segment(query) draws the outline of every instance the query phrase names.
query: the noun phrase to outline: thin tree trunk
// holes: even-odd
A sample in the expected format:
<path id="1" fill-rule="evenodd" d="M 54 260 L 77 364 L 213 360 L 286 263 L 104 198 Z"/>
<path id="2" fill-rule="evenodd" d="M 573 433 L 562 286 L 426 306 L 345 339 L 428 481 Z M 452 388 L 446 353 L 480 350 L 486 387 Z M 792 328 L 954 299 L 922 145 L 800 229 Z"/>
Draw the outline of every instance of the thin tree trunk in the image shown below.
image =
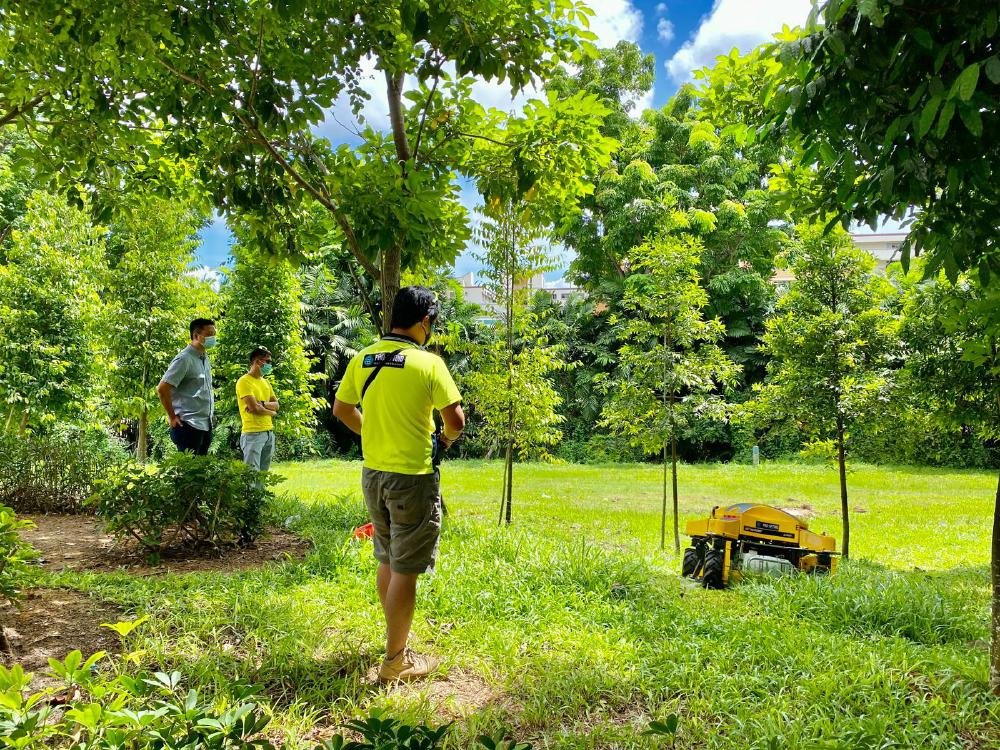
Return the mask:
<path id="1" fill-rule="evenodd" d="M 676 554 L 680 552 L 679 523 L 678 496 L 677 469 L 677 446 L 676 433 L 672 426 L 671 433 L 671 454 L 672 476 L 673 512 L 673 521 L 675 550 Z"/>
<path id="2" fill-rule="evenodd" d="M 512 519 L 512 485 L 513 463 L 513 438 L 508 443 L 506 459 L 506 469 L 505 476 L 506 480 L 505 493 L 505 522 L 507 526 L 511 525 Z"/>
<path id="3" fill-rule="evenodd" d="M 141 462 L 146 463 L 148 456 L 148 410 L 144 407 L 138 421 L 136 453 L 137 459 Z"/>
<path id="4" fill-rule="evenodd" d="M 995 501 L 992 540 L 991 564 L 992 604 L 992 638 L 990 668 L 990 683 L 994 694 L 1000 696 L 1000 477 L 999 475 Z"/>
<path id="5" fill-rule="evenodd" d="M 145 463 L 148 456 L 148 408 L 144 403 L 138 420 L 136 454 L 137 458 L 140 462 Z M 144 365 L 141 381 L 141 389 L 142 397 L 145 403 L 147 390 L 148 368 Z"/>
<path id="6" fill-rule="evenodd" d="M 28 423 L 29 417 L 29 411 L 25 409 L 22 414 L 21 419 L 19 425 L 19 433 L 22 437 L 25 434 Z"/>
<path id="7" fill-rule="evenodd" d="M 506 485 L 505 489 L 506 499 L 506 525 L 510 525 L 512 521 L 512 481 L 516 418 L 515 412 L 516 406 L 513 395 L 513 380 L 515 363 L 513 350 L 514 332 L 514 280 L 516 248 L 516 239 L 513 226 L 511 226 L 510 243 L 510 256 L 508 265 L 506 302 L 507 322 L 508 384 L 507 396 L 509 400 L 507 448 L 506 463 Z"/>
<path id="8" fill-rule="evenodd" d="M 840 491 L 843 531 L 842 554 L 844 560 L 849 559 L 850 535 L 850 525 L 846 470 L 846 460 L 844 440 L 844 429 L 843 418 L 838 412 L 837 421 L 837 439 Z"/>
<path id="9" fill-rule="evenodd" d="M 667 507 L 667 446 L 666 441 L 664 441 L 662 453 L 663 473 L 661 520 L 661 525 L 660 544 L 661 550 L 665 550 L 665 535 Z"/>

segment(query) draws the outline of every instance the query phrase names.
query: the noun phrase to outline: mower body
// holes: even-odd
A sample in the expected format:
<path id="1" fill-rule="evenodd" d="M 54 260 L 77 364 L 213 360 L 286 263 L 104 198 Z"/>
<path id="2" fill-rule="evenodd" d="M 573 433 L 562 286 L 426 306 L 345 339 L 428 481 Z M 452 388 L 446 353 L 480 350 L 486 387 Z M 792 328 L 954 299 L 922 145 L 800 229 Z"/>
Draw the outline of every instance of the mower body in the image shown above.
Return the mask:
<path id="1" fill-rule="evenodd" d="M 716 506 L 707 519 L 687 522 L 686 533 L 692 540 L 691 546 L 685 550 L 681 575 L 702 582 L 705 588 L 722 588 L 747 573 L 781 574 L 796 571 L 819 574 L 834 573 L 837 561 L 836 541 L 832 536 L 811 532 L 804 520 L 778 508 L 750 503 L 738 503 L 723 509 Z"/>

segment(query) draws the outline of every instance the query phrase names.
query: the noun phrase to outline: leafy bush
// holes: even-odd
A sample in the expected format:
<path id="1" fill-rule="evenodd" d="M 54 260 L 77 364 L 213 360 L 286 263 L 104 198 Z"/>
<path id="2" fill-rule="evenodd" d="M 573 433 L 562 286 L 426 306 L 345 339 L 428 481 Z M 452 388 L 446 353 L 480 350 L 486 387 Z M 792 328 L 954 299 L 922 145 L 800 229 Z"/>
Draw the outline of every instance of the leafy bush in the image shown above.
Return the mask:
<path id="1" fill-rule="evenodd" d="M 30 521 L 18 519 L 11 508 L 0 505 L 0 601 L 15 602 L 20 593 L 20 588 L 30 581 L 32 571 L 28 564 L 37 556 L 34 549 L 20 538 L 19 531 L 34 527 Z M 9 652 L 10 647 L 0 625 L 0 651 Z"/>
<path id="2" fill-rule="evenodd" d="M 0 504 L 7 505 L 20 512 L 52 512 L 79 513 L 85 509 L 85 501 L 92 494 L 96 481 L 108 471 L 125 463 L 128 455 L 122 443 L 104 431 L 67 426 L 61 426 L 48 433 L 22 435 L 7 433 L 0 435 Z"/>
<path id="3" fill-rule="evenodd" d="M 90 750 L 185 748 L 192 750 L 273 750 L 274 746 L 259 735 L 269 722 L 258 704 L 249 700 L 256 692 L 255 688 L 242 684 L 234 685 L 234 705 L 219 707 L 202 699 L 196 690 L 180 690 L 181 676 L 178 672 L 132 675 L 125 673 L 109 679 L 95 672 L 94 666 L 106 656 L 102 651 L 84 661 L 79 651 L 74 651 L 62 662 L 50 660 L 53 676 L 60 678 L 63 684 L 32 693 L 28 691 L 31 678 L 18 664 L 9 669 L 0 666 L 0 743 L 7 747 L 86 748 Z M 58 709 L 54 697 L 73 696 Z"/>
<path id="4" fill-rule="evenodd" d="M 232 686 L 232 701 L 212 701 L 203 699 L 196 689 L 183 690 L 180 672 L 131 675 L 128 671 L 110 677 L 94 669 L 107 655 L 100 651 L 85 661 L 79 651 L 73 651 L 62 661 L 50 659 L 51 676 L 59 682 L 33 694 L 29 689 L 32 676 L 17 665 L 9 669 L 0 665 L 0 746 L 16 748 L 44 747 L 59 750 L 274 750 L 276 746 L 262 735 L 270 722 L 256 696 L 260 688 L 239 681 Z M 344 725 L 362 738 L 351 742 L 338 733 L 315 750 L 390 750 L 403 747 L 412 750 L 436 750 L 442 746 L 452 724 L 434 728 L 425 724 L 411 725 L 376 714 Z M 530 745 L 510 740 L 501 735 L 480 737 L 475 745 L 484 750 L 530 750 Z"/>
<path id="5" fill-rule="evenodd" d="M 94 500 L 99 515 L 106 520 L 110 532 L 123 541 L 134 540 L 147 550 L 160 551 L 177 546 L 236 542 L 244 545 L 256 538 L 263 530 L 263 510 L 274 495 L 269 487 L 279 481 L 274 475 L 256 471 L 235 460 L 177 452 L 159 465 L 129 463 L 116 467 L 99 484 Z"/>

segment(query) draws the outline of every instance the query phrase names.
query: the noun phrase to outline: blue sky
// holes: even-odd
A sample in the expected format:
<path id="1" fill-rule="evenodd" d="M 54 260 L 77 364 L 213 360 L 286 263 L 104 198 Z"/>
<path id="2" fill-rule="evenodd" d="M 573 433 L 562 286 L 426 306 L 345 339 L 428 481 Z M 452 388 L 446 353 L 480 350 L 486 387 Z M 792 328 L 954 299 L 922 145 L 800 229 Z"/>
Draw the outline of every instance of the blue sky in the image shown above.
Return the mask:
<path id="1" fill-rule="evenodd" d="M 647 0 L 586 0 L 595 13 L 591 28 L 598 34 L 600 46 L 611 46 L 623 39 L 637 42 L 643 50 L 656 57 L 656 80 L 652 94 L 641 106 L 662 106 L 683 82 L 690 78 L 691 71 L 711 63 L 717 55 L 727 53 L 735 46 L 745 51 L 766 40 L 786 23 L 793 26 L 804 22 L 811 6 L 809 0 L 669 0 L 662 2 Z M 197 255 L 197 264 L 212 267 L 223 265 L 228 255 L 231 236 L 222 219 L 218 217 L 200 233 L 202 243 Z M 352 117 L 345 103 L 317 130 L 334 142 L 349 142 L 354 138 L 340 123 L 349 123 Z M 475 89 L 482 103 L 506 108 L 512 105 L 509 94 L 505 96 L 494 87 L 485 85 Z M 366 109 L 367 120 L 375 127 L 386 118 L 386 106 L 375 96 Z M 456 262 L 456 273 L 475 270 L 478 264 L 467 251 Z M 463 185 L 463 200 L 470 209 L 476 204 L 475 190 Z"/>

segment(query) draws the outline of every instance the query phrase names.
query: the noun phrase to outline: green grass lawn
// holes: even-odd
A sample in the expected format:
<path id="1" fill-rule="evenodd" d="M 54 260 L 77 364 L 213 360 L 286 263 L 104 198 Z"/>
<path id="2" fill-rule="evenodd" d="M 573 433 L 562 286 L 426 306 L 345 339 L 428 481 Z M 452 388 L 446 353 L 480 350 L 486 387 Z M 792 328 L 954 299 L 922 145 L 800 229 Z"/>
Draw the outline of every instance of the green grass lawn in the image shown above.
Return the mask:
<path id="1" fill-rule="evenodd" d="M 988 549 L 995 476 L 987 473 L 860 467 L 850 475 L 854 560 L 832 578 L 788 578 L 747 583 L 726 591 L 706 591 L 681 583 L 676 555 L 659 551 L 660 467 L 651 466 L 522 466 L 515 473 L 514 528 L 497 529 L 501 464 L 457 461 L 444 467 L 443 492 L 448 506 L 438 571 L 421 584 L 413 645 L 442 657 L 450 680 L 398 690 L 374 687 L 365 676 L 381 656 L 382 625 L 369 543 L 349 542 L 349 530 L 365 520 L 359 496 L 360 463 L 327 461 L 280 464 L 286 494 L 273 514 L 314 541 L 317 549 L 303 562 L 232 574 L 197 574 L 136 578 L 123 574 L 63 574 L 55 579 L 153 616 L 137 638 L 148 666 L 178 668 L 190 682 L 224 695 L 237 676 L 261 683 L 270 699 L 276 734 L 309 748 L 344 720 L 380 707 L 410 721 L 459 719 L 451 740 L 458 746 L 476 734 L 504 727 L 538 747 L 662 747 L 664 741 L 642 735 L 650 721 L 675 713 L 680 719 L 677 748 L 1000 748 L 1000 703 L 988 695 Z M 824 466 L 683 466 L 680 477 L 682 520 L 705 515 L 713 505 L 748 500 L 813 508 L 812 529 L 840 535 L 836 473 Z"/>

